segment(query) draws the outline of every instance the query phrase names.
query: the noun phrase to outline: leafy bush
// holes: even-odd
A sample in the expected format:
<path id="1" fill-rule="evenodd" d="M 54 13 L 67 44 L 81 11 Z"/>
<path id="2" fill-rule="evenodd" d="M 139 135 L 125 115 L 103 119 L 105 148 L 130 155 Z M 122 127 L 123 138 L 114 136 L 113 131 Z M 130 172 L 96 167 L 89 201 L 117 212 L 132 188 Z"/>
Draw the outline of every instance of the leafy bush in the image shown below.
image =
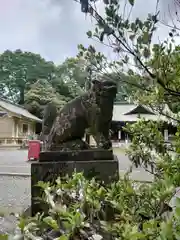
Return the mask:
<path id="1" fill-rule="evenodd" d="M 39 186 L 43 187 L 44 193 L 42 200 L 48 203 L 49 208 L 48 215 L 38 213 L 35 217 L 26 218 L 22 216 L 19 220 L 19 226 L 22 234 L 16 237 L 16 239 L 49 239 L 57 239 L 61 240 L 72 239 L 121 239 L 125 240 L 152 239 L 180 239 L 180 199 L 177 199 L 177 207 L 174 213 L 165 218 L 164 215 L 167 205 L 164 203 L 171 198 L 174 192 L 174 188 L 170 181 L 161 179 L 156 181 L 151 184 L 138 184 L 129 179 L 129 174 L 126 174 L 124 178 L 108 186 L 98 182 L 94 179 L 90 180 L 85 179 L 82 173 L 74 173 L 72 178 L 67 178 L 62 180 L 58 178 L 55 185 L 48 183 L 39 182 Z"/>

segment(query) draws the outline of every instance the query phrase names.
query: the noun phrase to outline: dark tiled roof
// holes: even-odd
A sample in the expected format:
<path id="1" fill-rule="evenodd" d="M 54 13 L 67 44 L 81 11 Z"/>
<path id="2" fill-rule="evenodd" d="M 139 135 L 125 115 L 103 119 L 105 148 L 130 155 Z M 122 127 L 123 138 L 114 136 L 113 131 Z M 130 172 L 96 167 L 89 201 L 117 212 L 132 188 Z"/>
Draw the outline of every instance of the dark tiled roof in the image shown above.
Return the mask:
<path id="1" fill-rule="evenodd" d="M 112 120 L 114 121 L 131 122 L 135 122 L 139 120 L 139 114 L 141 118 L 144 118 L 148 120 L 152 120 L 157 121 L 161 120 L 167 122 L 168 122 L 171 120 L 169 119 L 163 115 L 162 115 L 157 112 L 152 111 L 149 107 L 142 105 L 141 106 L 137 104 L 129 103 L 125 102 L 122 102 L 114 104 L 113 112 L 113 116 Z M 171 114 L 173 114 L 172 113 L 168 107 L 166 105 L 166 111 Z M 135 110 L 139 109 L 143 110 L 143 111 L 139 112 Z M 144 110 L 142 109 L 144 108 Z"/>

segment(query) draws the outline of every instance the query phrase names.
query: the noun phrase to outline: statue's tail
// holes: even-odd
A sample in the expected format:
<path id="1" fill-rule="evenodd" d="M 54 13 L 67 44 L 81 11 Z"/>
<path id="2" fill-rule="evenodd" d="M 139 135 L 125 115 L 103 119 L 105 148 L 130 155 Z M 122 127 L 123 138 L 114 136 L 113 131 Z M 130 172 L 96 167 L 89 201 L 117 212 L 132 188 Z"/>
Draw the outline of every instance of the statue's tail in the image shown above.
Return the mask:
<path id="1" fill-rule="evenodd" d="M 45 141 L 47 136 L 48 136 L 50 132 L 57 115 L 57 108 L 55 104 L 51 102 L 52 103 L 47 104 L 47 105 L 44 110 L 42 125 L 42 131 L 40 137 L 41 140 L 44 141 Z"/>

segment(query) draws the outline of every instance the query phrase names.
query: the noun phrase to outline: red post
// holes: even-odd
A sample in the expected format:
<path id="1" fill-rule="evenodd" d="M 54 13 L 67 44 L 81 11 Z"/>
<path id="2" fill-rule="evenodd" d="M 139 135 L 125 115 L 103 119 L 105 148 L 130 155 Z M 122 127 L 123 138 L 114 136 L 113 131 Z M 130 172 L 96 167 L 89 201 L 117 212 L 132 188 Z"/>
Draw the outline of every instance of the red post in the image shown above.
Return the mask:
<path id="1" fill-rule="evenodd" d="M 37 160 L 39 159 L 39 155 L 41 150 L 41 142 L 38 140 L 29 140 L 28 153 L 28 161 L 33 160 Z"/>

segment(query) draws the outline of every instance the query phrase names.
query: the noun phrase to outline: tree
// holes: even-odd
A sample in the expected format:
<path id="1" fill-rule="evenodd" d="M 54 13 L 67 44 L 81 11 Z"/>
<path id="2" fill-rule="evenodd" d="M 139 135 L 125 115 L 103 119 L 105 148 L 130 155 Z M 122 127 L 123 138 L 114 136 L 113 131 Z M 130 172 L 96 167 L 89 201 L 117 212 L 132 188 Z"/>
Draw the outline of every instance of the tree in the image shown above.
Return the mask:
<path id="1" fill-rule="evenodd" d="M 54 66 L 54 72 L 51 78 L 48 79 L 48 75 L 44 80 L 39 80 L 33 84 L 25 94 L 25 105 L 28 109 L 28 110 L 34 114 L 42 117 L 42 110 L 47 103 L 51 101 L 56 101 L 57 105 L 60 106 L 78 96 L 85 91 L 85 86 L 86 78 L 87 74 L 85 70 L 81 60 L 78 58 L 67 58 L 62 64 L 58 66 Z"/>
<path id="2" fill-rule="evenodd" d="M 50 91 L 50 99 L 52 98 L 52 94 L 55 94 L 57 98 L 57 103 L 59 100 L 59 96 L 64 101 L 68 101 L 77 96 L 84 91 L 84 87 L 86 75 L 85 71 L 84 71 L 80 62 L 77 58 L 72 58 L 68 59 L 63 63 L 57 67 L 53 62 L 48 62 L 39 55 L 29 52 L 22 52 L 20 49 L 13 52 L 8 50 L 0 55 L 0 92 L 2 97 L 7 98 L 14 102 L 27 106 L 29 110 L 37 116 L 41 116 L 41 112 L 40 107 L 42 103 L 42 108 L 44 108 L 45 100 L 37 101 L 37 98 L 41 99 L 43 97 L 43 91 Z M 35 99 L 32 99 L 34 95 Z M 42 79 L 44 81 L 42 84 Z M 34 89 L 37 87 L 37 90 Z M 39 88 L 42 87 L 42 90 Z"/>
<path id="3" fill-rule="evenodd" d="M 45 79 L 40 79 L 33 83 L 30 88 L 25 94 L 25 107 L 33 114 L 41 118 L 43 117 L 43 111 L 46 105 L 50 102 L 51 102 L 55 103 L 58 108 L 61 108 L 67 101 L 66 97 L 57 93 L 50 83 Z"/>
<path id="4" fill-rule="evenodd" d="M 24 104 L 24 97 L 25 91 L 29 89 L 30 85 L 37 81 L 37 79 L 42 78 L 51 79 L 55 71 L 55 67 L 53 63 L 45 61 L 40 55 L 29 52 L 22 52 L 20 49 L 13 52 L 8 50 L 0 55 L 0 79 L 1 95 L 10 98 L 11 100 L 20 104 Z"/>
<path id="5" fill-rule="evenodd" d="M 179 35 L 179 30 L 175 24 L 169 30 L 169 36 L 162 42 L 157 44 L 152 42 L 152 38 L 159 26 L 158 11 L 153 14 L 149 14 L 147 18 L 143 22 L 140 18 L 136 18 L 133 22 L 130 17 L 124 17 L 125 12 L 121 15 L 119 10 L 121 1 L 104 1 L 105 7 L 105 16 L 98 15 L 98 8 L 94 8 L 90 1 L 81 1 L 82 10 L 95 19 L 97 24 L 94 33 L 90 31 L 87 33 L 89 37 L 98 39 L 103 45 L 108 38 L 109 46 L 116 52 L 119 59 L 108 66 L 115 70 L 118 76 L 122 71 L 127 75 L 135 77 L 136 90 L 132 94 L 133 99 L 156 110 L 161 114 L 165 115 L 168 119 L 176 124 L 177 128 L 175 141 L 168 146 L 164 141 L 163 136 L 159 130 L 161 127 L 162 123 L 155 123 L 151 121 L 148 122 L 143 119 L 136 124 L 127 126 L 126 128 L 132 136 L 132 142 L 128 151 L 129 157 L 134 165 L 143 167 L 147 171 L 152 173 L 155 177 L 155 184 L 159 186 L 159 191 L 162 191 L 162 186 L 160 182 L 163 181 L 173 186 L 170 196 L 173 196 L 174 192 L 173 188 L 180 186 L 180 180 L 178 170 L 180 165 L 179 154 L 180 144 L 179 140 L 180 128 L 179 124 L 180 120 L 177 107 L 180 101 L 180 84 L 179 61 L 180 53 L 179 48 L 176 44 L 175 40 Z M 164 239 L 178 239 L 179 234 L 175 236 L 175 229 L 172 229 Z M 172 114 L 167 110 L 166 105 L 176 108 L 176 114 Z M 167 196 L 159 198 L 161 203 L 170 201 Z M 136 1 L 128 0 L 132 9 Z M 163 224 L 169 229 L 168 224 L 172 224 L 173 218 L 170 221 Z M 132 85 L 132 81 L 127 83 Z M 123 79 L 119 78 L 120 83 Z"/>
<path id="6" fill-rule="evenodd" d="M 60 95 L 64 96 L 64 97 L 66 100 L 67 101 L 71 100 L 74 96 L 72 92 L 73 91 L 71 87 L 72 86 L 70 86 L 66 83 L 64 81 L 62 77 L 63 76 L 58 76 L 54 78 L 50 83 L 54 89 L 56 93 L 58 93 Z"/>
<path id="7" fill-rule="evenodd" d="M 108 78 L 115 81 L 117 84 L 117 90 L 116 101 L 133 101 L 133 97 L 137 92 L 137 87 L 138 89 L 140 85 L 139 85 L 141 77 L 137 73 L 136 75 L 132 75 L 121 72 L 118 73 L 114 71 L 114 72 L 107 74 L 102 75 L 102 79 L 107 78 Z M 143 90 L 143 85 L 142 88 Z"/>
<path id="8" fill-rule="evenodd" d="M 146 80 L 150 79 L 153 80 L 164 89 L 166 93 L 177 96 L 180 94 L 166 85 L 168 84 L 162 75 L 154 73 L 154 66 L 148 64 L 153 55 L 158 56 L 156 63 L 162 61 L 163 59 L 159 57 L 159 54 L 164 53 L 168 54 L 172 53 L 173 49 L 172 43 L 173 45 L 174 38 L 177 34 L 175 29 L 172 29 L 169 34 L 170 36 L 170 41 L 165 40 L 162 44 L 154 44 L 153 49 L 152 38 L 154 33 L 157 27 L 158 19 L 158 11 L 153 15 L 149 14 L 146 20 L 142 21 L 138 18 L 134 21 L 130 21 L 130 19 L 125 17 L 123 18 L 119 13 L 120 5 L 119 1 L 114 1 L 104 1 L 105 7 L 105 16 L 104 18 L 95 10 L 91 4 L 91 0 L 87 6 L 88 1 L 81 1 L 81 5 L 85 7 L 82 9 L 91 15 L 97 22 L 97 26 L 94 33 L 90 31 L 87 32 L 88 36 L 96 38 L 103 43 L 108 38 L 111 42 L 110 46 L 118 55 L 121 54 L 122 60 L 116 61 L 113 64 L 123 67 L 128 64 L 128 69 L 132 71 L 137 73 L 137 71 L 142 75 L 146 73 Z M 128 0 L 132 8 L 135 3 L 135 1 Z M 159 63 L 155 65 L 159 67 Z M 130 66 L 133 65 L 133 68 Z M 120 67 L 117 70 L 119 71 Z M 171 45 L 169 45 L 171 41 Z"/>
<path id="9" fill-rule="evenodd" d="M 85 90 L 85 82 L 87 77 L 87 73 L 84 68 L 84 66 L 82 62 L 79 58 L 67 58 L 61 65 L 57 67 L 57 76 L 60 80 L 64 82 L 64 84 L 68 87 L 69 91 L 70 97 L 73 98 L 77 96 Z"/>

